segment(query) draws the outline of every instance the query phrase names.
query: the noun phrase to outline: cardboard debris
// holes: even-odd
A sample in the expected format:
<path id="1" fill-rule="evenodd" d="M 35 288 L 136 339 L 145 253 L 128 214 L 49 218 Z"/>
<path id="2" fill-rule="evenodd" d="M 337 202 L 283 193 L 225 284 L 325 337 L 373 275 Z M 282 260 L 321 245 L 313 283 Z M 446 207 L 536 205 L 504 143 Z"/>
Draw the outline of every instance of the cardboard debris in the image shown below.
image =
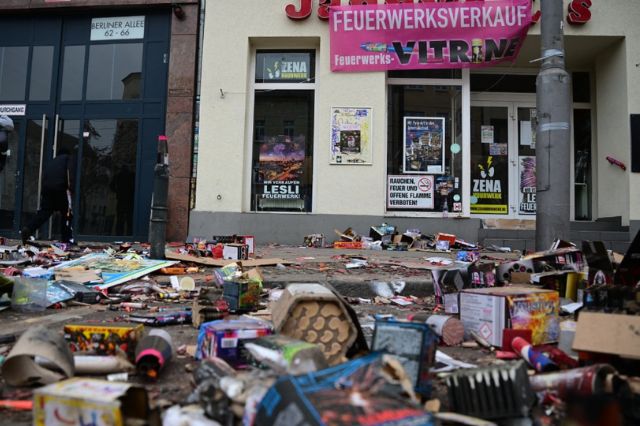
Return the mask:
<path id="1" fill-rule="evenodd" d="M 203 265 L 218 267 L 223 267 L 232 263 L 238 263 L 245 267 L 271 266 L 275 266 L 279 264 L 288 265 L 293 264 L 294 262 L 278 258 L 264 259 L 251 259 L 239 261 L 228 259 L 216 259 L 209 257 L 201 257 L 178 253 L 167 249 L 165 256 L 168 259 L 184 262 L 190 262 Z"/>
<path id="2" fill-rule="evenodd" d="M 74 282 L 82 284 L 94 282 L 94 283 L 98 283 L 102 282 L 99 270 L 89 270 L 73 268 L 63 268 L 55 270 L 55 280 L 62 280 Z"/>
<path id="3" fill-rule="evenodd" d="M 573 345 L 573 350 L 579 352 L 615 355 L 625 358 L 640 359 L 640 316 L 589 312 L 582 312 L 578 318 Z"/>
<path id="4" fill-rule="evenodd" d="M 128 281 L 138 278 L 165 267 L 170 266 L 178 262 L 172 261 L 158 260 L 142 258 L 130 259 L 120 259 L 105 253 L 93 253 L 81 257 L 77 259 L 62 263 L 54 268 L 55 271 L 60 270 L 65 270 L 75 267 L 80 267 L 90 270 L 101 270 L 102 283 L 95 283 L 94 286 L 103 290 Z"/>
<path id="5" fill-rule="evenodd" d="M 2 365 L 2 374 L 5 381 L 12 386 L 40 385 L 54 383 L 74 375 L 74 363 L 72 354 L 63 338 L 56 331 L 44 326 L 29 328 L 18 340 Z M 36 362 L 36 357 L 43 358 L 56 367 L 52 370 L 41 366 Z"/>
<path id="6" fill-rule="evenodd" d="M 77 378 L 57 383 L 38 389 L 34 393 L 34 426 L 98 425 L 124 426 L 136 421 L 149 426 L 160 426 L 161 423 L 157 411 L 150 409 L 147 394 L 144 388 L 128 383 L 106 381 L 93 379 Z"/>

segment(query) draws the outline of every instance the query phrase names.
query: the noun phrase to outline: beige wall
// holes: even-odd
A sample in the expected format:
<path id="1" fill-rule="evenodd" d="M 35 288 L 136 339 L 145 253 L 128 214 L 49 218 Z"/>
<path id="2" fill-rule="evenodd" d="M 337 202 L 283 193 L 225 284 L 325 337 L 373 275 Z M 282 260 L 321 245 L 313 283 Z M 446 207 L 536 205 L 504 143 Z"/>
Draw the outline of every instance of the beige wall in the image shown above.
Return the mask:
<path id="1" fill-rule="evenodd" d="M 329 36 L 327 23 L 319 20 L 315 12 L 305 21 L 292 21 L 283 10 L 288 3 L 298 4 L 298 0 L 272 0 L 267 3 L 251 0 L 215 1 L 208 2 L 205 30 L 201 101 L 200 138 L 196 211 L 249 211 L 250 184 L 252 99 L 250 75 L 254 47 L 289 48 L 317 48 L 315 116 L 314 131 L 314 213 L 383 215 L 385 204 L 386 146 L 386 94 L 385 73 L 331 73 L 329 69 Z M 591 21 L 583 26 L 564 25 L 566 34 L 572 37 L 571 48 L 576 50 L 567 52 L 568 63 L 579 58 L 580 68 L 594 73 L 597 122 L 594 127 L 599 149 L 593 153 L 595 204 L 593 217 L 622 216 L 625 222 L 640 219 L 640 174 L 630 174 L 629 153 L 629 113 L 640 113 L 640 46 L 640 6 L 636 0 L 600 0 L 593 3 Z M 329 166 L 329 111 L 331 106 L 368 106 L 373 108 L 373 166 Z M 609 165 L 604 158 L 608 154 L 627 163 L 626 173 Z M 532 27 L 531 34 L 539 34 L 540 24 Z M 583 35 L 588 42 L 579 42 Z M 226 94 L 222 99 L 220 89 Z"/>

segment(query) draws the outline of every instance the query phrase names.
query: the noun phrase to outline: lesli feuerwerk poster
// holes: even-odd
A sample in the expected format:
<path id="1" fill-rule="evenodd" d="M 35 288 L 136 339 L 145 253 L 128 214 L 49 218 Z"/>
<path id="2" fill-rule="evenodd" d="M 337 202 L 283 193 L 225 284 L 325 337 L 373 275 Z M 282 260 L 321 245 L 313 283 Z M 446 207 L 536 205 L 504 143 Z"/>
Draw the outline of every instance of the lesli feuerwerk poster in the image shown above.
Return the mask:
<path id="1" fill-rule="evenodd" d="M 403 173 L 419 173 L 440 174 L 444 173 L 445 122 L 445 119 L 441 117 L 404 117 L 404 130 L 403 135 L 404 145 L 403 156 L 404 160 L 403 169 Z"/>
<path id="2" fill-rule="evenodd" d="M 370 165 L 372 162 L 372 137 L 371 133 L 372 123 L 372 109 L 365 107 L 331 107 L 331 133 L 330 164 L 365 165 Z"/>
<path id="3" fill-rule="evenodd" d="M 285 135 L 266 137 L 264 142 L 259 146 L 259 162 L 257 182 L 257 196 L 262 199 L 282 200 L 303 199 L 301 184 L 304 177 L 305 145 L 305 136 L 301 134 L 293 137 Z"/>

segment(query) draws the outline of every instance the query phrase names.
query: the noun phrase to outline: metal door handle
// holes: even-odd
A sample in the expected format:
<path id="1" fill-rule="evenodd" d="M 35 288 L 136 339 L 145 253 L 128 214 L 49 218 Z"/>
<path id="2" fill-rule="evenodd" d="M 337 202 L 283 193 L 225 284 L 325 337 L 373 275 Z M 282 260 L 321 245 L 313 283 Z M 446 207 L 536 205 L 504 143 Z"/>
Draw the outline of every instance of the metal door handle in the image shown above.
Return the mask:
<path id="1" fill-rule="evenodd" d="M 44 148 L 46 129 L 48 124 L 47 115 L 43 113 L 42 120 L 41 138 L 40 155 L 39 167 L 38 176 L 38 180 L 37 203 L 37 210 L 40 210 L 40 203 L 42 182 L 43 162 L 44 152 Z"/>
<path id="2" fill-rule="evenodd" d="M 53 157 L 54 159 L 57 155 L 57 151 L 58 133 L 60 120 L 59 118 L 59 114 L 56 114 L 55 119 L 54 133 L 53 150 Z"/>

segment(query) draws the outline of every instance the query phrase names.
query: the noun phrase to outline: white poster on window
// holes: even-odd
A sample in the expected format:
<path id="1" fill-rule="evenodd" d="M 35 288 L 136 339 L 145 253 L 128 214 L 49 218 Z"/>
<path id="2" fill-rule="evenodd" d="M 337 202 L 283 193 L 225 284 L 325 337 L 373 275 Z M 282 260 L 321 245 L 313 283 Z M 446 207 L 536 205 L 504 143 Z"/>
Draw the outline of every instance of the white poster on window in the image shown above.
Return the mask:
<path id="1" fill-rule="evenodd" d="M 91 30 L 90 37 L 91 41 L 117 40 L 130 39 L 140 39 L 144 38 L 145 16 L 129 16 L 125 17 L 115 17 L 93 18 L 91 22 Z"/>
<path id="2" fill-rule="evenodd" d="M 520 121 L 520 145 L 525 146 L 532 146 L 532 128 L 531 121 L 526 121 L 522 120 L 524 121 Z"/>
<path id="3" fill-rule="evenodd" d="M 387 208 L 394 209 L 434 209 L 434 176 L 430 175 L 388 175 L 387 196 Z"/>
<path id="4" fill-rule="evenodd" d="M 492 125 L 481 125 L 481 143 L 487 143 L 491 144 L 494 143 L 494 126 Z"/>

